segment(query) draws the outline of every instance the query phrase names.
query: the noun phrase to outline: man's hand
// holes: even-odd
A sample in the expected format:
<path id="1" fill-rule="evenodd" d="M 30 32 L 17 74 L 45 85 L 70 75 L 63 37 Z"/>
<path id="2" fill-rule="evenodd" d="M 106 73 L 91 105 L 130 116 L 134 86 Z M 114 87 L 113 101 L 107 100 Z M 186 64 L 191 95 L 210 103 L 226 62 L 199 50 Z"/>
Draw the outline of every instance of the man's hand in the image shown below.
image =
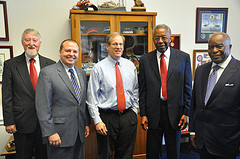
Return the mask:
<path id="1" fill-rule="evenodd" d="M 190 137 L 190 141 L 191 141 L 193 147 L 197 149 L 197 146 L 195 142 L 195 135 L 191 135 Z"/>
<path id="2" fill-rule="evenodd" d="M 52 146 L 56 146 L 56 147 L 60 145 L 61 144 L 61 140 L 59 134 L 57 133 L 54 134 L 48 137 L 50 145 Z"/>
<path id="3" fill-rule="evenodd" d="M 178 126 L 180 127 L 181 126 L 180 130 L 181 130 L 185 129 L 188 123 L 187 122 L 187 116 L 186 115 L 182 115 L 182 116 L 179 122 Z"/>
<path id="4" fill-rule="evenodd" d="M 104 123 L 102 122 L 100 122 L 95 125 L 97 133 L 98 133 L 102 135 L 107 135 L 107 129 Z"/>
<path id="5" fill-rule="evenodd" d="M 148 121 L 147 116 L 143 116 L 141 119 L 141 125 L 143 129 L 143 130 L 147 131 L 148 129 Z"/>
<path id="6" fill-rule="evenodd" d="M 86 126 L 85 129 L 85 137 L 86 139 L 89 135 L 90 131 L 90 127 L 88 126 Z"/>
<path id="7" fill-rule="evenodd" d="M 17 132 L 15 123 L 14 125 L 5 126 L 5 128 L 6 132 L 11 134 Z"/>

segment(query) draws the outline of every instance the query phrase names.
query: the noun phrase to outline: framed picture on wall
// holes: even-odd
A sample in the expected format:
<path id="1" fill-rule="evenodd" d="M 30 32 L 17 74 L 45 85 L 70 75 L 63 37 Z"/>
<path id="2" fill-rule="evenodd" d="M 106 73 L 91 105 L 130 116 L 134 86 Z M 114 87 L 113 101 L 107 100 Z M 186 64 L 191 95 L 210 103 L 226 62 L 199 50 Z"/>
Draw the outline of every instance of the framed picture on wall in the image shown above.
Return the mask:
<path id="1" fill-rule="evenodd" d="M 208 50 L 193 50 L 193 77 L 195 74 L 195 69 L 199 66 L 205 63 L 207 63 L 211 61 L 210 57 L 208 53 Z"/>
<path id="2" fill-rule="evenodd" d="M 3 68 L 4 62 L 4 61 L 8 59 L 13 58 L 13 50 L 12 46 L 0 46 L 0 83 L 2 83 Z"/>
<path id="3" fill-rule="evenodd" d="M 207 43 L 210 36 L 216 32 L 225 32 L 226 34 L 227 22 L 228 12 L 228 8 L 197 8 L 196 16 L 196 37 L 195 42 L 198 43 Z"/>
<path id="4" fill-rule="evenodd" d="M 172 48 L 180 50 L 180 40 L 181 34 L 172 34 L 171 37 L 171 41 L 170 45 Z"/>
<path id="5" fill-rule="evenodd" d="M 7 13 L 6 2 L 4 1 L 0 1 L 0 40 L 3 41 L 7 41 L 9 40 L 8 27 Z"/>

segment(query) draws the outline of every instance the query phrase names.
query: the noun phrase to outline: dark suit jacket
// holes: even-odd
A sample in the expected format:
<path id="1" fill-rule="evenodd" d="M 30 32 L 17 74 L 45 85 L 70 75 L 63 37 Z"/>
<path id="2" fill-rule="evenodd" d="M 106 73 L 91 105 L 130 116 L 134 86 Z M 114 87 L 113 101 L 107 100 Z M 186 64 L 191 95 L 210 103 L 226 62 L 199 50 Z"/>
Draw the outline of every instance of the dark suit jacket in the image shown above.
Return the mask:
<path id="1" fill-rule="evenodd" d="M 190 131 L 196 132 L 196 142 L 197 146 L 201 149 L 204 144 L 209 152 L 218 155 L 224 156 L 227 154 L 239 153 L 238 148 L 240 145 L 240 62 L 233 58 L 225 69 L 215 86 L 206 106 L 204 102 L 209 74 L 211 69 L 212 63 L 208 63 L 201 66 L 196 69 L 194 81 L 194 86 L 192 100 L 190 110 Z"/>
<path id="2" fill-rule="evenodd" d="M 81 142 L 84 143 L 85 139 L 85 127 L 90 124 L 90 121 L 87 107 L 86 106 L 86 85 L 87 79 L 85 71 L 80 68 L 75 66 L 81 88 L 81 97 L 80 102 L 78 102 L 73 86 L 70 79 L 65 70 L 63 65 L 60 61 L 55 64 L 45 68 L 41 70 L 38 81 L 37 85 L 36 98 L 36 108 L 42 132 L 44 138 L 44 142 L 48 142 L 48 137 L 56 133 L 58 133 L 61 139 L 61 143 L 60 147 L 67 147 L 72 146 L 75 144 L 78 134 L 79 134 Z"/>
<path id="3" fill-rule="evenodd" d="M 35 108 L 35 93 L 31 81 L 25 58 L 25 54 L 24 53 L 19 56 L 8 60 L 4 62 L 4 66 L 2 84 L 2 101 L 3 109 L 4 125 L 7 126 L 11 125 L 16 124 L 17 130 L 20 133 L 30 133 L 34 131 L 36 127 L 38 122 Z M 40 65 L 40 69 L 48 65 L 55 63 L 55 62 L 49 59 L 39 55 Z"/>
<path id="4" fill-rule="evenodd" d="M 190 58 L 189 54 L 183 52 L 175 49 L 170 48 L 170 58 L 168 68 L 167 80 L 168 106 L 169 117 L 172 128 L 176 129 L 182 115 L 188 115 L 188 110 L 190 103 L 192 87 L 192 82 L 191 65 Z M 140 61 L 139 74 L 140 108 L 140 116 L 147 116 L 148 120 L 148 127 L 153 129 L 158 127 L 160 122 L 160 98 L 161 82 L 160 71 L 159 69 L 156 55 L 157 51 L 156 50 L 143 56 Z"/>

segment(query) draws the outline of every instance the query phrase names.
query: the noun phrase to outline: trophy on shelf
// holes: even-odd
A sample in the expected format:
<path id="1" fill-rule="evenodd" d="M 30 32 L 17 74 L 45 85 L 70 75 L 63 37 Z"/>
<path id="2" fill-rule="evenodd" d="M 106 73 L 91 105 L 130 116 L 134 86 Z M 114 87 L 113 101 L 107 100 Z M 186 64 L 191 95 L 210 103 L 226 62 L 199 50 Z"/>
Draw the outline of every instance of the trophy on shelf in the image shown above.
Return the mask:
<path id="1" fill-rule="evenodd" d="M 144 3 L 140 0 L 134 0 L 135 5 L 132 7 L 131 6 L 131 11 L 145 12 L 146 11 L 146 7 L 144 7 Z"/>

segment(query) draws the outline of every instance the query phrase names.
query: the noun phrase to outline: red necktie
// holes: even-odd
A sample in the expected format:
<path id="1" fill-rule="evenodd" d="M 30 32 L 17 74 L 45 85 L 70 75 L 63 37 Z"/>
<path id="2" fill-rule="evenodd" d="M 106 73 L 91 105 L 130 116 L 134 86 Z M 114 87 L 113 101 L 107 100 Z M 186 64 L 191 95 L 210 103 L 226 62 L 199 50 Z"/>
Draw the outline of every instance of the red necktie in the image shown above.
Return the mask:
<path id="1" fill-rule="evenodd" d="M 36 86 L 38 78 L 38 77 L 36 69 L 34 65 L 35 59 L 30 59 L 30 76 L 34 90 L 35 92 L 36 90 Z"/>
<path id="2" fill-rule="evenodd" d="M 164 58 L 165 55 L 163 53 L 161 54 L 160 65 L 161 81 L 162 91 L 162 95 L 166 100 L 167 98 L 167 69 L 166 62 Z"/>
<path id="3" fill-rule="evenodd" d="M 116 82 L 117 98 L 117 107 L 120 112 L 123 112 L 124 111 L 126 107 L 126 103 L 124 91 L 122 79 L 121 73 L 118 66 L 119 62 L 117 62 L 116 65 Z"/>

